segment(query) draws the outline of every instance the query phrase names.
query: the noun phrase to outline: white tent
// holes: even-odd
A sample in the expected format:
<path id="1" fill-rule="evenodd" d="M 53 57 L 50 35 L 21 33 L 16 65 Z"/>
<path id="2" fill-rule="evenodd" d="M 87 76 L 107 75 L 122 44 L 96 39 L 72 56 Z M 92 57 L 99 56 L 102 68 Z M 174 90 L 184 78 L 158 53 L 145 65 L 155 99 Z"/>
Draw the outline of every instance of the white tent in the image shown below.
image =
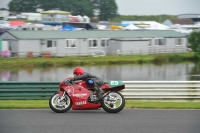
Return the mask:
<path id="1" fill-rule="evenodd" d="M 185 34 L 189 34 L 193 32 L 193 30 L 189 29 L 191 30 L 181 29 L 172 29 L 174 30 L 181 33 Z"/>
<path id="2" fill-rule="evenodd" d="M 34 25 L 38 28 L 42 28 L 46 25 L 42 24 L 36 24 Z"/>
<path id="3" fill-rule="evenodd" d="M 124 28 L 122 29 L 127 30 L 134 30 L 141 29 L 137 27 L 131 23 L 132 24 L 130 24 Z"/>
<path id="4" fill-rule="evenodd" d="M 165 30 L 169 29 L 169 27 L 161 25 L 156 23 L 153 23 L 149 25 L 151 26 L 144 29 L 157 30 Z"/>
<path id="5" fill-rule="evenodd" d="M 97 28 L 101 30 L 107 29 L 106 28 L 106 26 L 104 25 L 97 25 Z"/>
<path id="6" fill-rule="evenodd" d="M 10 26 L 9 22 L 5 21 L 0 21 L 0 28 L 9 28 Z"/>

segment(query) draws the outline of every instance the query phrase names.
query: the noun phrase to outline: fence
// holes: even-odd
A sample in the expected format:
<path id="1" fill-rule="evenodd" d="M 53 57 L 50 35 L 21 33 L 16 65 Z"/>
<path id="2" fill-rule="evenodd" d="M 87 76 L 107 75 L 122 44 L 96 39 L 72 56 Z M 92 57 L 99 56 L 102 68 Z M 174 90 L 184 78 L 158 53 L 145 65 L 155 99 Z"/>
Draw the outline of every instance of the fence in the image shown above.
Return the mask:
<path id="1" fill-rule="evenodd" d="M 58 88 L 59 82 L 0 82 L 0 99 L 47 99 L 57 91 L 58 91 Z"/>
<path id="2" fill-rule="evenodd" d="M 125 85 L 125 89 L 120 92 L 125 96 L 126 99 L 152 100 L 153 99 L 174 100 L 200 100 L 200 81 L 124 81 Z M 52 95 L 57 91 L 58 91 L 59 82 L 0 82 L 0 98 L 1 100 L 6 99 L 49 99 L 51 95 Z"/>
<path id="3" fill-rule="evenodd" d="M 0 52 L 0 57 L 44 57 L 48 58 L 53 57 L 60 57 L 77 56 L 94 56 L 117 55 L 145 55 L 158 54 L 175 53 L 184 53 L 189 52 L 189 51 L 183 48 L 172 48 L 170 49 L 159 49 L 141 50 L 137 51 L 132 50 L 128 51 L 122 51 L 118 50 L 114 51 L 110 51 L 109 53 L 103 50 L 98 50 L 82 53 L 64 53 L 48 51 L 44 52 L 30 52 L 32 51 L 27 52 L 9 53 L 8 52 L 4 53 Z"/>
<path id="4" fill-rule="evenodd" d="M 142 50 L 136 51 L 132 50 L 128 51 L 119 51 L 121 50 L 114 51 L 110 51 L 109 54 L 114 55 L 147 55 L 156 54 L 160 54 L 175 53 L 182 53 L 189 52 L 189 50 L 184 48 L 167 48 L 169 49 L 163 48 L 155 48 L 157 49 Z"/>
<path id="5" fill-rule="evenodd" d="M 200 81 L 124 81 L 126 87 L 122 93 L 125 97 L 127 99 L 166 99 L 173 100 L 200 100 Z"/>

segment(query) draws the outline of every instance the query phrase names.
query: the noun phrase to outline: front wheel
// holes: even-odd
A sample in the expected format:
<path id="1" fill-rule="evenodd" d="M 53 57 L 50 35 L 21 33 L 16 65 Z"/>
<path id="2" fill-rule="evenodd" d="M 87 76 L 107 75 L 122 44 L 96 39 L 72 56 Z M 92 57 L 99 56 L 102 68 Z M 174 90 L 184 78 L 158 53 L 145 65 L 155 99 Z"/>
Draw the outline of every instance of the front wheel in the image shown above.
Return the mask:
<path id="1" fill-rule="evenodd" d="M 103 98 L 102 107 L 106 112 L 111 113 L 117 113 L 119 112 L 124 108 L 125 104 L 125 100 L 124 96 L 120 93 L 118 92 L 110 92 L 108 95 Z"/>
<path id="2" fill-rule="evenodd" d="M 65 95 L 65 97 L 62 101 L 59 97 L 59 93 L 55 93 L 49 100 L 49 105 L 51 109 L 55 112 L 59 113 L 63 113 L 66 112 L 71 109 L 72 105 L 72 103 L 70 97 L 67 95 Z"/>

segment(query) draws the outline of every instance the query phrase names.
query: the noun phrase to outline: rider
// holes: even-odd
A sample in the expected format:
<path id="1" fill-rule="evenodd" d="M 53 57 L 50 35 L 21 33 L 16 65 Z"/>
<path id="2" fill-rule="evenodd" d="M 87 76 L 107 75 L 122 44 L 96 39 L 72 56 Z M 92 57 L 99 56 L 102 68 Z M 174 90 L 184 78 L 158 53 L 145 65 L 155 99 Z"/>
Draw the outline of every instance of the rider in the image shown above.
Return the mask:
<path id="1" fill-rule="evenodd" d="M 82 80 L 87 81 L 85 80 L 90 79 L 94 81 L 94 88 L 97 93 L 98 100 L 99 99 L 100 99 L 104 92 L 104 91 L 100 89 L 100 85 L 101 86 L 103 85 L 103 81 L 102 79 L 87 72 L 86 73 L 82 67 L 76 67 L 73 72 L 74 76 L 71 80 Z"/>

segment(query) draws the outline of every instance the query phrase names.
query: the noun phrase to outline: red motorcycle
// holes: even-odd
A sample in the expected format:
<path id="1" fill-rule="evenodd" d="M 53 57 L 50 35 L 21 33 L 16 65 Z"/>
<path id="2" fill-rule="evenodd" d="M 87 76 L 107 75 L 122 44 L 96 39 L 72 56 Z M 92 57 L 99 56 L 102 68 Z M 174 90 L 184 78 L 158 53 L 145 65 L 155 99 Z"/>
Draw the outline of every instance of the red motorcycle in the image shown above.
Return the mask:
<path id="1" fill-rule="evenodd" d="M 87 110 L 98 109 L 102 107 L 106 112 L 113 113 L 117 113 L 121 111 L 124 108 L 125 104 L 125 99 L 124 97 L 119 91 L 125 88 L 124 82 L 120 81 L 112 81 L 106 82 L 100 87 L 104 92 L 104 93 L 101 99 L 98 99 L 92 86 L 88 85 L 89 84 L 85 82 L 87 81 L 78 80 L 80 81 L 71 81 L 69 77 L 63 81 L 59 84 L 60 91 L 56 92 L 49 100 L 49 105 L 51 109 L 55 112 L 59 113 L 63 113 L 69 111 L 72 107 L 72 110 Z"/>

